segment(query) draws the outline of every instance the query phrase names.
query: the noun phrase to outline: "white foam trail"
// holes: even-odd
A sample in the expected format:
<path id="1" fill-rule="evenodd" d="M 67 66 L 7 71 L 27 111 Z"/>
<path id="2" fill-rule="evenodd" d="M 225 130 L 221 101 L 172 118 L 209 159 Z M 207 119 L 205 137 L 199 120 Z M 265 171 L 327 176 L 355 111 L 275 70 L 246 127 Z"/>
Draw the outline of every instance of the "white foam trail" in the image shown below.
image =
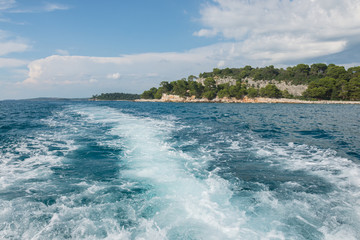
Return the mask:
<path id="1" fill-rule="evenodd" d="M 20 139 L 17 143 L 13 144 L 0 152 L 0 190 L 4 190 L 9 187 L 19 185 L 21 186 L 24 181 L 34 178 L 47 180 L 52 172 L 51 167 L 58 166 L 63 159 L 55 154 L 61 152 L 63 155 L 76 148 L 73 145 L 73 141 L 64 138 L 61 133 L 48 134 L 44 133 L 41 133 L 36 136 L 27 138 Z M 19 160 L 19 156 L 25 156 L 23 161 Z M 55 148 L 58 150 L 49 151 L 49 148 Z"/>
<path id="2" fill-rule="evenodd" d="M 289 206 L 274 206 L 275 209 L 297 209 L 303 216 L 307 216 L 311 220 L 305 220 L 299 216 L 295 216 L 306 224 L 315 228 L 322 233 L 325 239 L 358 239 L 360 236 L 359 224 L 360 226 L 360 169 L 359 165 L 345 158 L 338 156 L 335 151 L 328 149 L 324 150 L 313 146 L 301 145 L 290 143 L 286 146 L 282 146 L 266 141 L 254 141 L 252 151 L 256 152 L 259 157 L 264 158 L 272 167 L 277 168 L 286 169 L 292 171 L 302 171 L 310 176 L 315 176 L 330 184 L 331 188 L 327 194 L 315 194 L 302 192 L 297 194 L 303 201 L 293 201 L 286 204 Z M 305 189 L 298 183 L 288 182 L 283 185 L 291 189 Z M 278 204 L 277 200 L 271 202 L 271 204 Z M 312 221 L 313 223 L 307 222 Z"/>
<path id="3" fill-rule="evenodd" d="M 241 192 L 234 197 L 234 202 L 238 202 L 245 211 L 247 216 L 246 222 L 243 227 L 254 230 L 261 239 L 316 239 L 360 239 L 360 233 L 360 173 L 359 165 L 347 159 L 338 156 L 336 152 L 329 149 L 325 150 L 310 146 L 291 143 L 287 145 L 276 144 L 268 140 L 258 139 L 253 133 L 245 131 L 237 135 L 226 135 L 222 133 L 215 139 L 214 148 L 217 144 L 228 147 L 215 154 L 219 154 L 223 160 L 225 156 L 233 156 L 240 155 L 243 160 L 251 166 L 256 166 L 251 182 L 245 184 L 246 189 L 251 189 L 244 199 Z M 240 170 L 238 189 L 243 188 L 242 178 Z M 273 191 L 271 188 L 273 183 L 276 187 Z M 230 168 L 235 165 L 230 161 Z M 260 173 L 265 169 L 264 176 Z M 244 175 L 248 174 L 244 168 Z"/>
<path id="4" fill-rule="evenodd" d="M 43 122 L 49 125 L 49 129 L 33 131 L 27 136 L 17 139 L 11 144 L 2 146 L 0 153 L 0 191 L 5 198 L 0 198 L 0 239 L 50 239 L 41 235 L 45 230 L 44 224 L 48 226 L 46 222 L 48 218 L 58 211 L 56 208 L 57 204 L 47 206 L 43 201 L 30 201 L 35 198 L 45 198 L 48 190 L 55 191 L 57 186 L 53 183 L 52 176 L 54 167 L 59 167 L 63 165 L 64 157 L 68 153 L 76 149 L 74 145 L 74 141 L 68 138 L 70 132 L 74 129 L 58 128 L 65 119 L 53 119 L 56 117 L 43 120 Z M 56 127 L 56 131 L 52 129 Z M 53 196 L 56 198 L 60 196 Z"/>
<path id="5" fill-rule="evenodd" d="M 170 236 L 181 236 L 188 231 L 189 237 L 213 239 L 233 239 L 241 233 L 241 226 L 245 220 L 245 215 L 229 203 L 233 193 L 229 189 L 229 183 L 216 175 L 216 171 L 210 172 L 205 179 L 199 179 L 186 168 L 187 164 L 201 168 L 207 169 L 203 158 L 196 165 L 192 161 L 198 161 L 183 153 L 175 150 L 166 143 L 175 124 L 171 121 L 156 120 L 149 118 L 139 118 L 110 109 L 84 109 L 82 113 L 86 112 L 91 120 L 100 123 L 115 123 L 111 133 L 122 137 L 127 150 L 122 163 L 126 165 L 128 169 L 120 173 L 122 177 L 134 181 L 139 181 L 145 184 L 150 184 L 151 188 L 148 194 L 148 198 L 140 210 L 152 209 L 153 213 L 143 219 L 139 227 L 146 229 L 139 235 L 148 240 L 156 235 L 156 239 L 165 239 Z"/>

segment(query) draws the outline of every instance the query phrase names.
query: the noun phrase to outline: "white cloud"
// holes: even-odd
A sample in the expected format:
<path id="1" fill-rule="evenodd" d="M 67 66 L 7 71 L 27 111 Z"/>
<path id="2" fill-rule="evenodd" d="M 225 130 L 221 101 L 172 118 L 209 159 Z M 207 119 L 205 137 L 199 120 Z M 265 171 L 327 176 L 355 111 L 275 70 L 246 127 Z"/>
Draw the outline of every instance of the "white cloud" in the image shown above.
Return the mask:
<path id="1" fill-rule="evenodd" d="M 16 2 L 15 0 L 0 0 L 0 10 L 4 10 L 14 7 Z"/>
<path id="2" fill-rule="evenodd" d="M 23 89 L 34 94 L 41 89 L 45 89 L 50 94 L 53 90 L 57 95 L 64 96 L 69 94 L 69 87 L 72 86 L 71 89 L 78 89 L 77 96 L 80 94 L 88 96 L 100 92 L 113 91 L 134 92 L 138 93 L 153 86 L 157 86 L 162 81 L 173 81 L 192 74 L 197 74 L 203 71 L 211 70 L 217 63 L 217 55 L 227 56 L 232 46 L 219 44 L 215 46 L 195 49 L 181 53 L 172 52 L 162 53 L 152 53 L 128 55 L 117 57 L 64 56 L 55 55 L 33 61 L 28 64 L 29 71 L 28 76 L 24 81 L 18 83 Z"/>
<path id="3" fill-rule="evenodd" d="M 16 1 L 14 0 L 0 0 L 0 11 L 1 9 L 1 1 L 5 2 L 4 3 L 4 10 L 7 10 L 12 13 L 32 13 L 51 12 L 61 10 L 66 10 L 70 9 L 70 6 L 62 4 L 46 2 L 42 3 L 42 5 L 34 6 L 33 6 L 26 8 L 17 7 L 16 5 Z M 7 5 L 6 2 L 10 2 Z"/>
<path id="4" fill-rule="evenodd" d="M 109 74 L 108 73 L 107 78 L 112 79 L 120 79 L 121 75 L 120 73 L 112 73 L 114 74 Z"/>
<path id="5" fill-rule="evenodd" d="M 198 31 L 193 34 L 194 36 L 203 37 L 213 37 L 217 35 L 218 33 L 215 29 L 211 30 L 207 29 L 202 29 Z"/>
<path id="6" fill-rule="evenodd" d="M 217 65 L 218 68 L 221 68 L 225 66 L 225 62 L 226 61 L 220 60 Z"/>
<path id="7" fill-rule="evenodd" d="M 118 57 L 65 56 L 55 55 L 33 61 L 28 65 L 29 71 L 28 77 L 22 84 L 41 84 L 50 85 L 75 84 L 88 83 L 91 78 L 97 79 L 98 83 L 114 84 L 119 86 L 126 83 L 127 87 L 133 91 L 141 91 L 149 86 L 153 86 L 162 81 L 172 81 L 189 75 L 211 70 L 215 67 L 222 67 L 230 63 L 232 67 L 240 67 L 248 64 L 257 66 L 283 62 L 283 61 L 300 59 L 304 57 L 313 57 L 337 52 L 343 49 L 346 45 L 345 41 L 334 41 L 314 42 L 306 38 L 292 38 L 289 36 L 270 36 L 258 40 L 216 44 L 180 53 L 175 52 L 135 54 Z M 281 46 L 284 38 L 287 42 L 286 46 Z"/>
<path id="8" fill-rule="evenodd" d="M 26 44 L 21 42 L 15 41 L 10 41 L 12 40 L 8 41 L 0 42 L 0 56 L 2 56 L 6 55 L 10 53 L 19 52 L 23 52 L 29 49 L 29 46 Z"/>
<path id="9" fill-rule="evenodd" d="M 49 12 L 59 10 L 68 10 L 70 7 L 66 5 L 60 4 L 51 3 L 47 3 L 43 6 L 43 10 L 47 12 Z"/>
<path id="10" fill-rule="evenodd" d="M 11 33 L 10 33 L 6 31 L 0 30 L 0 56 L 4 56 L 13 53 L 22 52 L 26 51 L 31 48 L 30 47 L 24 40 L 18 38 L 14 38 Z M 14 59 L 11 59 L 5 58 L 9 60 L 9 64 L 6 64 L 9 66 L 14 65 L 19 65 L 22 60 L 18 60 L 16 64 L 15 63 Z"/>
<path id="11" fill-rule="evenodd" d="M 28 73 L 26 79 L 13 83 L 15 79 L 8 82 L 1 81 L 0 98 L 27 98 L 41 96 L 80 97 L 87 97 L 104 92 L 122 92 L 139 93 L 151 87 L 156 86 L 162 81 L 172 81 L 197 72 L 203 69 L 207 70 L 211 70 L 213 65 L 213 61 L 211 57 L 207 58 L 202 52 L 209 52 L 208 50 L 199 50 L 182 53 L 153 53 L 130 55 L 119 57 L 101 57 L 79 56 L 65 56 L 55 55 L 33 61 L 28 64 Z"/>
<path id="12" fill-rule="evenodd" d="M 58 48 L 55 52 L 60 55 L 66 55 L 64 56 L 69 55 L 70 55 L 69 51 L 67 50 L 59 49 Z"/>
<path id="13" fill-rule="evenodd" d="M 17 67 L 24 66 L 29 63 L 28 62 L 28 61 L 18 59 L 8 58 L 0 58 L 0 68 L 12 68 Z"/>
<path id="14" fill-rule="evenodd" d="M 265 61 L 269 63 L 284 63 L 290 60 L 300 60 L 305 58 L 309 58 L 332 54 L 339 52 L 345 49 L 346 45 L 346 41 L 342 40 L 334 41 L 314 41 L 306 37 L 295 37 L 287 35 L 279 35 L 277 36 L 272 36 L 264 37 L 257 39 L 251 39 L 247 40 L 242 43 L 243 54 L 245 54 L 248 58 L 261 61 Z"/>
<path id="15" fill-rule="evenodd" d="M 288 59 L 301 59 L 325 55 L 342 51 L 346 46 L 349 41 L 360 41 L 360 0 L 345 0 L 341 1 L 333 0 L 319 0 L 313 1 L 307 0 L 297 1 L 285 0 L 213 0 L 212 2 L 202 6 L 200 22 L 206 27 L 193 34 L 197 36 L 204 36 L 209 37 L 217 35 L 242 44 L 243 53 L 249 54 L 250 58 L 267 59 L 275 61 L 285 61 Z"/>

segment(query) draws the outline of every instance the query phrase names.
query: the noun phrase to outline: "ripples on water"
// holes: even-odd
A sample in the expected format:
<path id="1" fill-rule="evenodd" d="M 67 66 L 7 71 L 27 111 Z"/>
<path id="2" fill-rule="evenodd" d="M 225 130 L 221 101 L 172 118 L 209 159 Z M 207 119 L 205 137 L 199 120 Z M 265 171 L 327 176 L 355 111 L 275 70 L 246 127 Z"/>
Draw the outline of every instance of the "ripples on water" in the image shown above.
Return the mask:
<path id="1" fill-rule="evenodd" d="M 103 102 L 45 102 L 5 101 L 0 103 L 0 239 L 7 239 L 356 239 L 360 239 L 360 107 L 355 105 L 228 104 L 181 104 L 159 103 Z"/>

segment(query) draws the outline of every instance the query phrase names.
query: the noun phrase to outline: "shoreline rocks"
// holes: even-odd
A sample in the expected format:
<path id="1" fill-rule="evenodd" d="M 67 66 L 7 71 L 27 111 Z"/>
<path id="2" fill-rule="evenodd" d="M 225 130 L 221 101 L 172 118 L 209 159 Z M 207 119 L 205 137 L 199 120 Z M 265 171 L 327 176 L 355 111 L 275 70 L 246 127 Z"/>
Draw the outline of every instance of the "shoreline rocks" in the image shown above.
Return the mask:
<path id="1" fill-rule="evenodd" d="M 242 99 L 230 98 L 226 97 L 222 98 L 216 98 L 212 100 L 207 100 L 209 99 L 203 98 L 199 99 L 194 96 L 188 97 L 182 97 L 175 95 L 163 94 L 162 99 L 138 99 L 134 102 L 168 102 L 191 103 L 278 103 L 301 104 L 360 104 L 360 101 L 334 101 L 326 100 L 312 101 L 295 99 L 277 98 L 279 99 L 271 98 L 265 98 L 261 97 L 253 98 L 249 98 L 246 96 Z"/>

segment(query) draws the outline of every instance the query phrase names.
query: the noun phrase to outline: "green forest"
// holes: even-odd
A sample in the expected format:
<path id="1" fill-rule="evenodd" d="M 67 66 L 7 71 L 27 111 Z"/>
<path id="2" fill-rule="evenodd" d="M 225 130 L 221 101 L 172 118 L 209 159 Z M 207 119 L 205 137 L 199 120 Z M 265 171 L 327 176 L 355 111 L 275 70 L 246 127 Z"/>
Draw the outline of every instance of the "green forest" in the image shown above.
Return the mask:
<path id="1" fill-rule="evenodd" d="M 286 91 L 281 91 L 273 84 L 269 84 L 264 87 L 259 89 L 254 86 L 248 86 L 246 79 L 251 78 L 255 80 L 274 80 L 280 82 L 284 81 L 289 84 L 296 85 L 308 85 L 307 89 L 302 96 L 296 98 L 312 100 L 360 100 L 360 66 L 345 69 L 345 67 L 332 64 L 327 65 L 322 63 L 317 63 L 310 66 L 306 64 L 300 64 L 285 69 L 272 66 L 254 68 L 250 66 L 246 66 L 242 68 L 228 68 L 222 69 L 214 68 L 212 72 L 206 72 L 199 74 L 199 78 L 205 78 L 204 85 L 196 81 L 197 77 L 192 75 L 186 78 L 170 82 L 165 81 L 161 82 L 158 88 L 154 87 L 141 93 L 141 98 L 146 99 L 160 99 L 163 93 L 178 95 L 183 97 L 194 96 L 197 98 L 206 98 L 210 100 L 216 97 L 222 98 L 225 97 L 233 97 L 240 99 L 246 96 L 252 98 L 257 97 L 282 98 L 295 98 Z M 231 85 L 228 83 L 216 85 L 215 78 L 231 77 L 236 80 L 236 85 Z"/>
<path id="2" fill-rule="evenodd" d="M 94 100 L 131 100 L 140 99 L 140 95 L 138 94 L 120 93 L 103 93 L 99 95 L 94 95 L 89 99 Z"/>

